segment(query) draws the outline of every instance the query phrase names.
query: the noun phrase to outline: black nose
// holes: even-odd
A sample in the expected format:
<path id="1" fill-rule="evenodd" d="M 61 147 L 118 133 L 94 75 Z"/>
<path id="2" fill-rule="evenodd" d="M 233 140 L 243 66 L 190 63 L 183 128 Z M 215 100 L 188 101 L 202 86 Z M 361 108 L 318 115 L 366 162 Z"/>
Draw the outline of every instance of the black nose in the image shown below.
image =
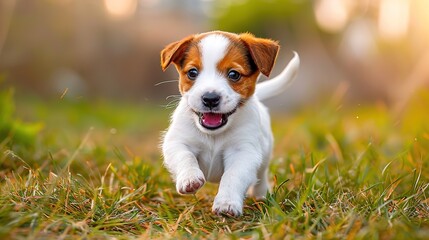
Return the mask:
<path id="1" fill-rule="evenodd" d="M 208 93 L 203 94 L 202 98 L 202 102 L 204 105 L 205 106 L 211 109 L 212 109 L 218 106 L 220 102 L 221 96 L 214 92 L 206 92 Z"/>

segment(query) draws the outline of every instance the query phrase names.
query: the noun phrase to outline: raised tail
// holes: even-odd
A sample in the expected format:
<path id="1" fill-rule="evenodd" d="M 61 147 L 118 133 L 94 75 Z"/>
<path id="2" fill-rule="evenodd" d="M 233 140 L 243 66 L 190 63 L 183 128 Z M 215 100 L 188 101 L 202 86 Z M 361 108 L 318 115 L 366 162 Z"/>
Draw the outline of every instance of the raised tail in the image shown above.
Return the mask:
<path id="1" fill-rule="evenodd" d="M 269 98 L 280 94 L 284 92 L 287 88 L 293 81 L 296 78 L 300 63 L 299 55 L 295 51 L 293 58 L 286 67 L 279 75 L 274 78 L 257 84 L 255 93 L 259 100 L 264 100 Z"/>

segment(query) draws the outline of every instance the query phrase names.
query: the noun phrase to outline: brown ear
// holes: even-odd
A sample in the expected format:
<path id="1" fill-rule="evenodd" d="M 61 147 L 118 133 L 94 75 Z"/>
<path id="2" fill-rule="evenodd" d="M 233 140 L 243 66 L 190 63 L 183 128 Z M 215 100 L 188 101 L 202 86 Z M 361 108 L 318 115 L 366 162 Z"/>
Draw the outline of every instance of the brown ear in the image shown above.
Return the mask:
<path id="1" fill-rule="evenodd" d="M 172 43 L 166 46 L 161 52 L 161 67 L 164 72 L 171 63 L 172 62 L 177 63 L 186 51 L 190 42 L 193 40 L 194 36 L 193 35 L 185 38 L 179 41 L 175 42 Z"/>
<path id="2" fill-rule="evenodd" d="M 261 73 L 268 77 L 270 74 L 275 63 L 280 46 L 279 46 L 277 42 L 269 39 L 257 38 L 252 35 L 253 34 L 248 33 L 244 33 L 239 35 L 241 40 L 245 43 L 249 50 L 252 58 Z"/>

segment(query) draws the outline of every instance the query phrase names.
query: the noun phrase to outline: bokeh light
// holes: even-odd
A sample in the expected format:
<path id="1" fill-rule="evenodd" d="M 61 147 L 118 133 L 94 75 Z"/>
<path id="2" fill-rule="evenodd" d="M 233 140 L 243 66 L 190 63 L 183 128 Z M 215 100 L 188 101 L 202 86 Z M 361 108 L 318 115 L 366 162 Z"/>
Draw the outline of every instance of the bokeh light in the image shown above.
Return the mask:
<path id="1" fill-rule="evenodd" d="M 380 8 L 379 12 L 378 25 L 380 35 L 383 39 L 390 40 L 399 40 L 403 38 L 407 33 L 409 25 L 410 5 L 409 0 L 381 0 L 379 8 Z"/>
<path id="2" fill-rule="evenodd" d="M 131 16 L 135 13 L 137 6 L 137 0 L 104 0 L 104 4 L 106 8 L 107 12 L 113 16 L 120 18 L 130 17 Z"/>
<path id="3" fill-rule="evenodd" d="M 337 32 L 343 29 L 347 23 L 350 13 L 350 2 L 343 0 L 317 0 L 315 3 L 315 15 L 318 25 L 324 30 L 330 32 Z"/>

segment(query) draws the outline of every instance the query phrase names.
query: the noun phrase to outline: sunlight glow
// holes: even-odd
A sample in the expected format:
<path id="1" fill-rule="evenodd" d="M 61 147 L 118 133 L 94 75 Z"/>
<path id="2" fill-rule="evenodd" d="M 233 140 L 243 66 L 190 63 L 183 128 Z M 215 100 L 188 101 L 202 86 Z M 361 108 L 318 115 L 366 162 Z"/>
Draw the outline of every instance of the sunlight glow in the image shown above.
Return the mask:
<path id="1" fill-rule="evenodd" d="M 104 4 L 106 9 L 108 13 L 115 17 L 122 17 L 120 18 L 128 17 L 132 16 L 135 12 L 137 7 L 137 0 L 104 0 Z"/>
<path id="2" fill-rule="evenodd" d="M 412 22 L 416 28 L 417 28 L 419 33 L 419 37 L 425 38 L 421 40 L 424 41 L 428 42 L 429 38 L 429 1 L 427 0 L 417 0 L 414 2 L 414 8 L 411 10 L 415 10 L 415 15 L 413 12 L 414 21 Z"/>
<path id="3" fill-rule="evenodd" d="M 379 13 L 378 26 L 380 33 L 381 37 L 387 40 L 398 40 L 402 38 L 407 34 L 409 25 L 409 19 L 410 5 L 409 0 L 381 0 L 380 5 Z"/>
<path id="4" fill-rule="evenodd" d="M 346 25 L 349 18 L 350 11 L 348 1 L 344 0 L 317 0 L 315 4 L 315 14 L 316 20 L 318 24 L 323 30 L 334 33 L 342 30 Z"/>

